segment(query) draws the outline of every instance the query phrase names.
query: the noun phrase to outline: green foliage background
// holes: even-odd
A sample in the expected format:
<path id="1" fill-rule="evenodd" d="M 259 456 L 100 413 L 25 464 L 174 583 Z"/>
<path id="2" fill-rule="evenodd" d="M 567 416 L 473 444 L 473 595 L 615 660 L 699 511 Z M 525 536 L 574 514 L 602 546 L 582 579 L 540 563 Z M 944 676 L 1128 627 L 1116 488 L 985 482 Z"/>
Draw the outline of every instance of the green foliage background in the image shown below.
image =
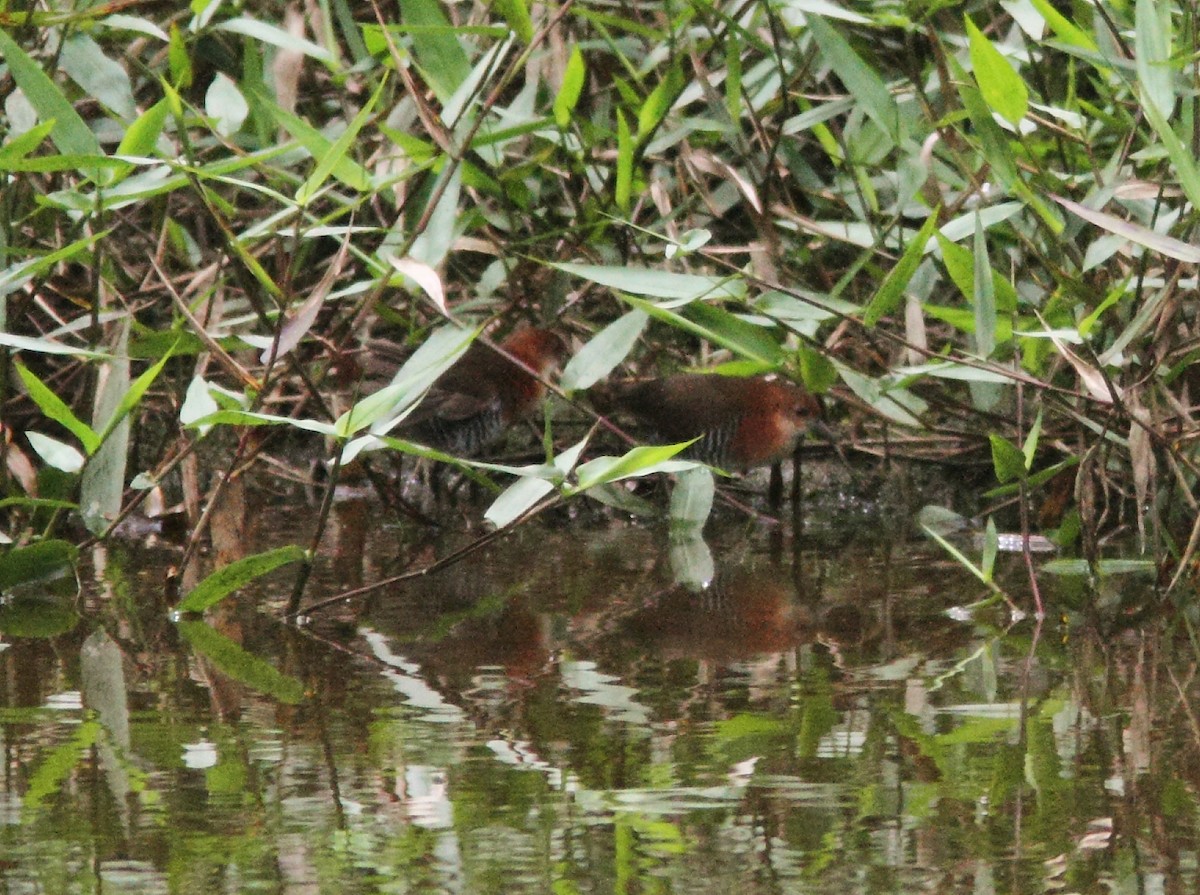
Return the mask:
<path id="1" fill-rule="evenodd" d="M 623 362 L 663 368 L 725 360 L 738 373 L 778 370 L 832 396 L 856 445 L 917 451 L 993 458 L 1002 489 L 1028 503 L 1045 483 L 1057 482 L 1068 510 L 1051 524 L 1082 535 L 1086 556 L 1096 557 L 1098 532 L 1125 521 L 1166 557 L 1189 555 L 1198 539 L 1194 495 L 1195 221 L 1200 189 L 1195 8 L 1173 3 L 990 3 L 670 2 L 650 4 L 324 0 L 307 17 L 294 5 L 213 2 L 178 11 L 115 3 L 22 12 L 0 4 L 0 178 L 0 395 L 7 451 L 41 472 L 41 486 L 1 463 L 10 538 L 32 538 L 81 476 L 80 507 L 98 533 L 137 495 L 127 487 L 160 481 L 184 447 L 217 428 L 251 421 L 324 432 L 345 446 L 367 431 L 330 402 L 330 369 L 370 334 L 384 331 L 414 347 L 445 321 L 471 327 L 492 318 L 555 325 L 583 346 L 564 372 L 564 388 L 582 390 Z M 103 446 L 149 413 L 178 425 L 177 441 L 134 471 L 104 456 Z M 535 476 L 569 490 L 575 457 Z"/>

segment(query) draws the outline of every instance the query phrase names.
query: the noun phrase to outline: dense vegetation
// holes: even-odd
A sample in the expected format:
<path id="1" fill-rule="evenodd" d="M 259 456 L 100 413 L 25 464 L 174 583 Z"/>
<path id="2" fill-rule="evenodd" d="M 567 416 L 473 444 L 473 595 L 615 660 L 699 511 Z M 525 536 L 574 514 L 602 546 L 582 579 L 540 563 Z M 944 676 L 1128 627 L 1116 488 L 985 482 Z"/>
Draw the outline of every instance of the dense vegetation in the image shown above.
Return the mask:
<path id="1" fill-rule="evenodd" d="M 991 462 L 1010 525 L 1050 532 L 1094 563 L 1103 534 L 1126 525 L 1158 559 L 1164 583 L 1178 584 L 1198 541 L 1193 386 L 1197 338 L 1194 232 L 1200 189 L 1195 8 L 1167 3 L 832 3 L 821 0 L 716 4 L 703 0 L 649 3 L 404 0 L 394 5 L 337 0 L 300 7 L 195 1 L 187 11 L 116 3 L 59 11 L 1 12 L 0 399 L 3 421 L 0 537 L 26 546 L 57 535 L 76 508 L 96 537 L 163 483 L 173 497 L 196 446 L 211 443 L 222 473 L 241 471 L 274 431 L 300 432 L 343 461 L 368 448 L 484 324 L 538 323 L 572 337 L 576 350 L 559 383 L 571 395 L 623 366 L 644 371 L 724 363 L 737 373 L 777 370 L 826 395 L 848 443 L 865 452 Z M 560 402 L 553 461 L 524 469 L 492 518 L 510 521 L 551 494 L 568 500 L 662 459 L 656 454 L 601 461 L 568 421 L 584 417 Z M 370 335 L 427 348 L 383 400 L 358 402 L 346 362 Z M 417 450 L 393 439 L 385 450 Z"/>

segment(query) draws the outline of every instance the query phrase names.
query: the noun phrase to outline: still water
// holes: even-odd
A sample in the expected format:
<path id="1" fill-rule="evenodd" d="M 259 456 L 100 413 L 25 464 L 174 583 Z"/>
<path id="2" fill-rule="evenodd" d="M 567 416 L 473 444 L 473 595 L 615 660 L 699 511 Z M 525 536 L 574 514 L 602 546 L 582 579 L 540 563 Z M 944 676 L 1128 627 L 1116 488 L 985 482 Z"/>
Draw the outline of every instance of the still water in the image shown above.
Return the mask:
<path id="1" fill-rule="evenodd" d="M 84 558 L 78 603 L 49 631 L 3 621 L 0 718 L 6 765 L 0 792 L 0 893 L 916 893 L 1194 893 L 1199 890 L 1200 707 L 1196 652 L 1175 612 L 1130 613 L 1147 599 L 1144 581 L 1112 579 L 1106 600 L 1046 576 L 1047 621 L 1012 623 L 1004 605 L 964 612 L 985 589 L 901 519 L 861 518 L 848 525 L 771 526 L 729 513 L 710 523 L 704 542 L 673 540 L 663 526 L 564 514 L 545 516 L 432 575 L 393 584 L 315 612 L 300 626 L 280 621 L 296 572 L 285 568 L 210 611 L 204 622 L 171 620 L 161 584 L 180 548 L 144 540 L 99 547 Z M 336 504 L 307 602 L 428 564 L 471 542 L 471 506 L 434 535 L 360 496 Z M 271 510 L 261 494 L 245 501 L 245 526 L 214 546 L 208 565 L 308 537 L 316 507 L 298 502 Z M 1008 573 L 1014 600 L 1030 599 L 1016 556 Z"/>

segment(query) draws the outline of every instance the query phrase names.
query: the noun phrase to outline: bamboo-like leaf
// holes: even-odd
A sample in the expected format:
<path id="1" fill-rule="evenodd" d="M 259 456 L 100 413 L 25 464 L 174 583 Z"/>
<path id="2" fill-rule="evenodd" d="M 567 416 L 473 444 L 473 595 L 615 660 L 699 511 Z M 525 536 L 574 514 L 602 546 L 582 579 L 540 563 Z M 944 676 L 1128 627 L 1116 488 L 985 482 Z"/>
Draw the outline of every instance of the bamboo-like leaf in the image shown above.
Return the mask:
<path id="1" fill-rule="evenodd" d="M 678 472 L 695 466 L 695 462 L 672 459 L 680 452 L 686 449 L 691 442 L 661 446 L 638 446 L 619 457 L 606 456 L 596 458 L 581 465 L 576 470 L 577 485 L 568 493 L 577 494 L 597 485 L 629 478 L 638 477 L 660 472 Z"/>
<path id="2" fill-rule="evenodd" d="M 551 265 L 569 274 L 621 291 L 665 300 L 672 305 L 683 304 L 702 298 L 739 300 L 745 298 L 746 286 L 742 279 L 678 273 L 664 270 L 626 266 L 604 266 L 567 263 Z"/>
<path id="3" fill-rule="evenodd" d="M 1055 8 L 1049 0 L 1031 0 L 1032 5 L 1043 18 L 1059 39 L 1079 49 L 1092 53 L 1097 51 L 1096 42 L 1088 32 L 1076 25 Z"/>
<path id="4" fill-rule="evenodd" d="M 570 121 L 571 115 L 578 103 L 586 78 L 586 64 L 577 44 L 573 48 L 564 71 L 562 83 L 553 103 L 553 113 L 555 121 L 559 128 L 566 128 Z"/>
<path id="5" fill-rule="evenodd" d="M 1165 119 L 1169 119 L 1176 103 L 1176 94 L 1173 81 L 1171 5 L 1160 0 L 1136 0 L 1134 39 L 1136 71 L 1143 101 L 1147 103 L 1152 103 Z"/>
<path id="6" fill-rule="evenodd" d="M 334 178 L 350 189 L 364 191 L 371 189 L 371 175 L 346 153 L 336 154 L 331 140 L 299 116 L 282 108 L 260 87 L 253 87 L 245 91 L 246 98 L 255 107 L 256 113 L 270 118 L 308 151 L 314 159 L 330 159 L 335 162 L 330 172 Z"/>
<path id="7" fill-rule="evenodd" d="M 981 357 L 986 358 L 991 356 L 996 347 L 997 315 L 993 277 L 983 227 L 977 223 L 975 235 L 973 256 L 974 264 L 973 300 L 975 323 L 975 334 L 976 350 Z"/>
<path id="8" fill-rule="evenodd" d="M 152 106 L 134 120 L 129 126 L 115 153 L 122 156 L 147 156 L 152 154 L 162 133 L 169 110 L 168 104 L 163 99 Z"/>
<path id="9" fill-rule="evenodd" d="M 1038 413 L 1022 447 L 1022 451 L 1024 458 L 1024 465 L 1026 473 L 1033 468 L 1033 461 L 1037 450 L 1043 423 L 1043 410 L 1039 408 Z"/>
<path id="10" fill-rule="evenodd" d="M 632 189 L 633 157 L 634 144 L 627 121 L 621 110 L 617 108 L 617 162 L 614 192 L 614 200 L 618 208 L 625 212 L 629 211 Z"/>
<path id="11" fill-rule="evenodd" d="M 686 530 L 697 530 L 703 527 L 711 512 L 715 494 L 715 484 L 712 470 L 704 465 L 679 473 L 671 493 L 669 515 L 673 528 L 681 527 Z"/>
<path id="12" fill-rule="evenodd" d="M 700 530 L 707 516 L 707 511 L 697 523 L 685 523 L 678 529 L 679 521 L 675 515 L 675 495 L 687 488 L 682 477 L 672 493 L 672 509 L 671 520 L 673 528 L 669 541 L 668 556 L 673 578 L 676 584 L 696 593 L 702 592 L 711 586 L 716 576 L 715 561 L 710 548 L 700 535 Z M 711 472 L 706 469 L 692 471 L 695 475 L 707 474 L 710 487 L 712 482 Z"/>
<path id="13" fill-rule="evenodd" d="M 484 515 L 485 520 L 497 528 L 504 528 L 527 512 L 555 489 L 554 482 L 538 476 L 527 476 L 520 478 L 510 486 L 489 506 Z"/>
<path id="14" fill-rule="evenodd" d="M 1006 439 L 995 433 L 989 433 L 993 463 L 997 479 L 1001 484 L 1018 479 L 1023 476 L 1026 470 L 1025 458 L 1023 452 Z"/>
<path id="15" fill-rule="evenodd" d="M 302 547 L 292 545 L 279 548 L 240 559 L 210 574 L 182 599 L 178 607 L 179 612 L 192 613 L 202 612 L 253 580 L 286 564 L 307 559 L 307 553 Z"/>
<path id="16" fill-rule="evenodd" d="M 586 389 L 607 376 L 627 356 L 648 323 L 649 317 L 644 311 L 635 309 L 609 324 L 597 334 L 573 356 L 564 369 L 559 380 L 560 387 L 568 392 Z"/>
<path id="17" fill-rule="evenodd" d="M 388 386 L 362 400 L 338 419 L 334 427 L 340 437 L 347 437 L 369 427 L 374 435 L 384 434 L 396 425 L 434 381 L 466 351 L 477 334 L 475 330 L 464 330 L 454 326 L 447 326 L 434 331 L 414 354 L 405 361 Z"/>
<path id="18" fill-rule="evenodd" d="M 401 8 L 402 24 L 410 30 L 414 54 L 423 73 L 441 102 L 446 102 L 470 75 L 471 69 L 470 61 L 459 40 L 456 30 L 450 24 L 437 0 L 406 0 Z"/>
<path id="19" fill-rule="evenodd" d="M 993 518 L 989 516 L 985 528 L 983 548 L 981 557 L 980 570 L 984 573 L 984 583 L 992 583 L 994 576 L 995 562 L 999 548 L 999 535 Z"/>
<path id="20" fill-rule="evenodd" d="M 225 74 L 218 72 L 210 83 L 205 95 L 204 109 L 211 120 L 216 134 L 226 138 L 232 137 L 241 127 L 249 114 L 249 105 L 235 82 Z"/>
<path id="21" fill-rule="evenodd" d="M 84 237 L 59 249 L 7 268 L 0 271 L 0 298 L 23 286 L 31 279 L 69 260 L 79 261 L 78 256 L 83 256 L 93 243 L 103 239 L 109 235 L 111 231 L 105 230 Z M 50 353 L 69 353 L 87 357 L 89 353 L 85 350 L 74 349 L 64 352 L 55 352 L 48 349 L 31 346 L 54 344 L 46 340 L 28 339 L 22 343 L 36 351 L 46 351 Z M 21 347 L 21 338 L 0 331 L 0 343 Z"/>
<path id="22" fill-rule="evenodd" d="M 1156 562 L 1152 559 L 1101 559 L 1095 565 L 1095 572 L 1101 577 L 1113 575 L 1138 574 L 1153 576 L 1159 572 Z M 1066 576 L 1089 576 L 1093 569 L 1085 559 L 1075 559 L 1065 558 L 1048 561 L 1040 566 L 1041 570 L 1050 574 Z"/>
<path id="23" fill-rule="evenodd" d="M 6 30 L 0 27 L 0 53 L 5 59 L 9 72 L 43 122 L 54 122 L 49 135 L 62 154 L 100 156 L 104 154 L 96 137 L 71 104 L 44 70 L 41 64 L 30 57 L 9 35 Z"/>
<path id="24" fill-rule="evenodd" d="M 522 43 L 529 44 L 533 39 L 534 31 L 529 9 L 525 0 L 495 0 L 494 6 L 504 18 L 508 25 L 521 41 Z"/>
<path id="25" fill-rule="evenodd" d="M 438 268 L 448 256 L 458 235 L 462 181 L 464 174 L 462 166 L 447 166 L 439 176 L 439 184 L 444 177 L 447 185 L 440 193 L 436 207 L 430 216 L 426 228 L 413 242 L 408 256 L 432 268 Z"/>
<path id="26" fill-rule="evenodd" d="M 132 121 L 137 114 L 131 81 L 125 68 L 107 56 L 91 36 L 81 31 L 73 31 L 63 43 L 59 63 L 62 70 L 90 97 L 94 98 L 124 121 Z"/>
<path id="27" fill-rule="evenodd" d="M 17 135 L 0 146 L 0 171 L 9 170 L 22 170 L 22 163 L 25 162 L 30 153 L 37 149 L 53 128 L 54 122 L 42 122 L 35 125 L 27 131 Z"/>
<path id="28" fill-rule="evenodd" d="M 970 58 L 976 79 L 985 102 L 1011 124 L 1017 126 L 1028 111 L 1028 91 L 1021 77 L 1003 55 L 975 25 L 969 16 L 963 16 L 968 36 Z"/>
<path id="29" fill-rule="evenodd" d="M 299 205 L 308 205 L 334 170 L 340 170 L 344 173 L 353 169 L 342 164 L 350 150 L 354 146 L 363 127 L 371 117 L 373 110 L 387 83 L 387 79 L 380 79 L 379 85 L 371 97 L 325 154 L 318 158 L 317 164 L 313 171 L 297 192 L 296 200 Z M 360 189 L 368 188 L 366 184 L 356 186 Z"/>
<path id="30" fill-rule="evenodd" d="M 174 353 L 176 345 L 172 345 L 157 362 L 141 374 L 132 384 L 125 387 L 119 402 L 112 415 L 108 420 L 100 434 L 100 441 L 104 441 L 140 402 L 145 393 L 153 383 Z"/>
<path id="31" fill-rule="evenodd" d="M 244 15 L 219 22 L 213 25 L 214 30 L 226 31 L 246 36 L 256 41 L 288 50 L 297 51 L 332 68 L 337 68 L 337 59 L 333 54 L 323 47 L 280 27 Z"/>
<path id="32" fill-rule="evenodd" d="M 85 423 L 76 416 L 68 405 L 64 402 L 31 371 L 20 362 L 16 362 L 14 365 L 30 397 L 46 417 L 62 425 L 78 438 L 88 455 L 94 453 L 101 443 L 99 436 Z"/>
<path id="33" fill-rule="evenodd" d="M 918 267 L 928 247 L 929 242 L 938 226 L 938 210 L 934 209 L 929 215 L 918 234 L 909 242 L 901 258 L 888 274 L 864 311 L 863 322 L 866 327 L 874 327 L 881 318 L 895 309 L 903 297 L 904 291 Z"/>
<path id="34" fill-rule="evenodd" d="M 1104 212 L 1094 210 L 1057 195 L 1050 195 L 1053 200 L 1081 218 L 1109 232 L 1130 240 L 1168 257 L 1190 263 L 1200 263 L 1200 247 L 1153 231 L 1141 225 Z M 1200 179 L 1198 179 L 1198 192 L 1200 192 Z"/>
<path id="35" fill-rule="evenodd" d="M 116 322 L 111 339 L 112 360 L 99 365 L 91 424 L 99 436 L 100 446 L 91 453 L 80 482 L 80 509 L 85 523 L 93 534 L 101 534 L 120 510 L 126 480 L 130 426 L 127 417 L 128 409 L 140 400 L 141 392 L 131 398 L 128 344 L 131 319 L 125 318 Z"/>
<path id="36" fill-rule="evenodd" d="M 675 65 L 670 68 L 667 73 L 651 92 L 639 110 L 637 133 L 639 140 L 644 140 L 664 119 L 672 104 L 684 86 L 683 74 L 679 66 Z"/>
<path id="37" fill-rule="evenodd" d="M 841 34 L 820 16 L 812 15 L 807 18 L 808 28 L 820 48 L 823 59 L 834 71 L 849 93 L 853 95 L 869 117 L 895 142 L 900 141 L 900 118 L 898 108 L 886 84 L 850 45 Z"/>
<path id="38" fill-rule="evenodd" d="M 986 584 L 990 583 L 989 578 L 981 567 L 976 565 L 952 544 L 938 533 L 927 526 L 921 526 L 924 532 L 950 554 L 952 558 L 982 582 Z"/>

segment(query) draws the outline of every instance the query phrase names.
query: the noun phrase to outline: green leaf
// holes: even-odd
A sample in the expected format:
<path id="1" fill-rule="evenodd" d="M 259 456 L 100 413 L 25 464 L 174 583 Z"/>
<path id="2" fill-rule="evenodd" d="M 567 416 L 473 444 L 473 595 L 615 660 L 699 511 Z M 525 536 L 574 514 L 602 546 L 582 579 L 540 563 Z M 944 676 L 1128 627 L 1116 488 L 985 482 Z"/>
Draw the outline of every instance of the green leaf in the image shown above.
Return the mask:
<path id="1" fill-rule="evenodd" d="M 1039 408 L 1038 413 L 1033 425 L 1028 433 L 1022 449 L 1025 462 L 1025 471 L 1031 470 L 1036 453 L 1043 423 L 1043 410 Z"/>
<path id="2" fill-rule="evenodd" d="M 304 684 L 296 678 L 282 673 L 269 663 L 249 653 L 236 643 L 218 632 L 202 621 L 182 621 L 177 624 L 181 634 L 197 652 L 205 656 L 223 673 L 257 691 L 286 704 L 299 704 L 304 698 Z"/>
<path id="3" fill-rule="evenodd" d="M 59 540 L 45 540 L 23 547 L 14 548 L 0 555 L 0 592 L 6 591 L 15 586 L 48 580 L 58 577 L 72 569 L 77 556 L 77 549 L 68 542 Z"/>
<path id="4" fill-rule="evenodd" d="M 0 269 L 0 298 L 16 290 L 33 278 L 70 259 L 86 265 L 87 261 L 75 256 L 85 256 L 92 243 L 101 240 L 110 234 L 111 230 L 104 230 L 87 236 L 54 251 L 11 266 L 6 269 Z M 89 352 L 85 349 L 74 349 L 64 352 L 54 352 L 47 349 L 32 346 L 55 344 L 47 340 L 27 339 L 0 332 L 0 344 L 9 344 L 17 347 L 30 346 L 32 350 L 40 350 L 52 353 L 69 353 L 89 357 Z"/>
<path id="5" fill-rule="evenodd" d="M 53 122 L 43 122 L 33 126 L 30 130 L 16 136 L 12 139 L 0 146 L 0 171 L 7 170 L 18 170 L 14 165 L 23 160 L 40 145 L 53 128 Z"/>
<path id="6" fill-rule="evenodd" d="M 834 71 L 845 87 L 872 120 L 896 143 L 900 141 L 900 119 L 898 107 L 886 84 L 869 64 L 860 57 L 842 35 L 819 15 L 809 15 L 807 19 L 808 28 L 820 48 L 823 59 Z"/>
<path id="7" fill-rule="evenodd" d="M 76 416 L 71 409 L 30 370 L 18 361 L 14 365 L 30 397 L 46 417 L 62 425 L 78 438 L 88 455 L 94 453 L 101 443 L 99 436 L 85 423 Z"/>
<path id="8" fill-rule="evenodd" d="M 712 470 L 705 466 L 681 472 L 676 476 L 676 483 L 671 493 L 669 515 L 673 528 L 682 527 L 689 530 L 699 529 L 705 524 L 711 512 L 715 494 L 715 484 Z"/>
<path id="9" fill-rule="evenodd" d="M 928 243 L 938 227 L 938 209 L 934 209 L 928 216 L 920 231 L 908 244 L 901 258 L 888 274 L 864 311 L 863 324 L 869 328 L 874 327 L 881 318 L 896 308 L 903 297 L 904 290 L 914 275 L 927 249 Z"/>
<path id="10" fill-rule="evenodd" d="M 1200 263 L 1200 248 L 1192 244 L 1151 230 L 1144 226 L 1104 212 L 1094 210 L 1075 202 L 1052 194 L 1052 199 L 1073 213 L 1096 226 L 1171 258 L 1193 264 Z M 1200 199 L 1200 178 L 1193 164 L 1191 174 L 1197 177 L 1197 192 Z M 1171 138 L 1179 142 L 1173 130 L 1164 123 Z M 1187 155 L 1187 164 L 1192 165 L 1191 156 Z M 1183 170 L 1179 169 L 1182 183 Z M 1148 117 L 1152 117 L 1152 113 L 1147 112 Z"/>
<path id="11" fill-rule="evenodd" d="M 615 289 L 639 295 L 666 300 L 673 304 L 684 304 L 701 298 L 742 300 L 746 294 L 746 285 L 742 279 L 679 273 L 665 270 L 627 266 L 606 266 L 565 263 L 551 265 L 569 274 Z"/>
<path id="12" fill-rule="evenodd" d="M 1039 215 L 1054 234 L 1060 233 L 1064 225 L 1047 204 L 1028 187 L 1021 177 L 1008 140 L 1003 131 L 992 118 L 989 108 L 982 95 L 954 56 L 949 54 L 946 59 L 964 107 L 967 111 L 985 159 L 992 167 L 997 180 L 1011 193 L 1020 198 Z"/>
<path id="13" fill-rule="evenodd" d="M 1095 565 L 1095 572 L 1102 577 L 1112 575 L 1132 574 L 1157 575 L 1158 571 L 1156 562 L 1151 559 L 1142 560 L 1136 559 L 1101 559 Z M 1042 564 L 1040 569 L 1050 574 L 1069 576 L 1089 576 L 1093 569 L 1085 559 L 1055 559 Z"/>
<path id="14" fill-rule="evenodd" d="M 989 516 L 985 530 L 985 534 L 980 566 L 984 576 L 985 583 L 990 583 L 993 579 L 995 562 L 999 546 L 999 538 L 997 529 L 993 518 Z"/>
<path id="15" fill-rule="evenodd" d="M 937 238 L 944 265 L 951 279 L 965 298 L 970 302 L 975 294 L 974 279 L 974 260 L 972 252 L 946 238 L 939 232 Z M 1014 287 L 1006 280 L 993 271 L 992 276 L 997 311 L 1009 314 L 1017 309 L 1017 295 Z M 1007 341 L 1011 336 L 997 332 L 1002 341 Z M 1000 323 L 1008 324 L 1008 320 Z"/>
<path id="16" fill-rule="evenodd" d="M 1171 5 L 1160 0 L 1136 0 L 1134 39 L 1136 72 L 1144 103 L 1153 104 L 1158 112 L 1165 118 L 1169 118 L 1175 105 L 1176 95 L 1173 82 Z"/>
<path id="17" fill-rule="evenodd" d="M 1014 126 L 1018 125 L 1028 111 L 1028 91 L 1021 77 L 991 42 L 975 25 L 969 16 L 963 16 L 968 35 L 970 59 L 981 94 L 989 106 Z"/>
<path id="18" fill-rule="evenodd" d="M 414 54 L 423 74 L 441 102 L 447 102 L 471 73 L 470 61 L 458 38 L 456 31 L 450 24 L 437 0 L 405 0 L 400 9 L 404 27 L 411 35 Z"/>
<path id="19" fill-rule="evenodd" d="M 337 59 L 330 51 L 319 45 L 277 26 L 245 16 L 223 20 L 213 25 L 213 30 L 226 31 L 250 37 L 255 41 L 275 46 L 285 50 L 297 51 L 326 65 L 331 68 L 337 68 Z"/>
<path id="20" fill-rule="evenodd" d="M 128 128 L 117 149 L 116 154 L 127 156 L 149 156 L 154 153 L 158 140 L 162 133 L 169 110 L 169 105 L 164 99 L 153 105 L 133 121 Z"/>
<path id="21" fill-rule="evenodd" d="M 982 225 L 977 222 L 974 243 L 974 289 L 973 296 L 976 351 L 983 358 L 989 358 L 996 348 L 997 310 L 993 285 L 993 275 L 987 250 L 987 244 Z"/>
<path id="22" fill-rule="evenodd" d="M 577 485 L 568 491 L 571 495 L 581 493 L 596 485 L 661 472 L 677 472 L 697 466 L 691 461 L 681 461 L 672 459 L 692 442 L 671 445 L 635 447 L 620 457 L 605 456 L 596 458 L 581 465 L 576 470 Z"/>
<path id="23" fill-rule="evenodd" d="M 675 65 L 669 70 L 664 78 L 656 85 L 639 110 L 637 136 L 642 142 L 663 120 L 684 86 L 684 76 L 679 66 Z"/>
<path id="24" fill-rule="evenodd" d="M 478 332 L 449 325 L 435 330 L 414 354 L 408 358 L 395 374 L 391 383 L 378 391 L 362 399 L 336 421 L 334 430 L 342 439 L 369 427 L 375 435 L 387 432 L 400 420 L 437 378 L 456 362 L 469 347 Z"/>
<path id="25" fill-rule="evenodd" d="M 838 372 L 836 366 L 821 352 L 805 344 L 801 343 L 798 349 L 799 371 L 804 384 L 813 394 L 823 394 L 838 381 Z"/>
<path id="26" fill-rule="evenodd" d="M 130 389 L 130 362 L 127 345 L 132 321 L 127 317 L 116 321 L 108 336 L 113 359 L 99 365 L 95 399 L 92 410 L 92 426 L 99 434 L 100 446 L 90 453 L 90 459 L 83 471 L 80 483 L 80 508 L 85 524 L 93 534 L 101 534 L 119 513 L 124 490 L 129 453 L 130 426 L 126 410 L 123 414 L 119 408 L 128 400 Z"/>
<path id="27" fill-rule="evenodd" d="M 47 598 L 42 596 L 17 596 L 0 604 L 0 633 L 11 638 L 51 638 L 58 637 L 76 628 L 80 621 L 80 615 L 73 609 L 74 599 Z"/>
<path id="28" fill-rule="evenodd" d="M 0 27 L 0 53 L 6 60 L 9 72 L 43 122 L 55 122 L 49 135 L 61 153 L 72 155 L 104 155 L 97 138 L 71 104 L 46 73 L 41 65 L 22 50 L 4 29 Z"/>
<path id="29" fill-rule="evenodd" d="M 1026 472 L 1025 457 L 1021 450 L 1000 435 L 993 433 L 989 433 L 993 463 L 998 482 L 1005 483 L 1020 478 Z"/>
<path id="30" fill-rule="evenodd" d="M 521 477 L 498 496 L 485 512 L 484 518 L 497 528 L 503 528 L 519 518 L 555 489 L 555 483 L 543 477 L 533 475 Z"/>
<path id="31" fill-rule="evenodd" d="M 558 128 L 566 128 L 581 95 L 586 78 L 586 65 L 579 46 L 573 47 L 564 72 L 562 83 L 553 103 L 553 115 Z"/>
<path id="32" fill-rule="evenodd" d="M 125 68 L 107 56 L 98 44 L 88 35 L 81 31 L 74 31 L 63 42 L 59 63 L 61 68 L 83 91 L 86 95 L 95 99 L 125 122 L 130 122 L 138 115 L 131 82 Z"/>
<path id="33" fill-rule="evenodd" d="M 635 309 L 615 320 L 597 334 L 573 356 L 564 369 L 559 380 L 560 387 L 568 392 L 586 389 L 605 377 L 624 360 L 644 330 L 650 317 L 643 311 Z"/>
<path id="34" fill-rule="evenodd" d="M 104 428 L 99 437 L 102 443 L 140 402 L 145 393 L 157 378 L 174 353 L 175 346 L 172 346 L 157 362 L 145 371 L 127 388 L 123 390 L 123 394 L 113 414 L 105 424 Z"/>
<path id="35" fill-rule="evenodd" d="M 945 550 L 965 569 L 983 583 L 990 584 L 990 580 L 983 570 L 977 566 L 941 535 L 927 526 L 922 526 L 922 530 Z"/>
<path id="36" fill-rule="evenodd" d="M 246 557 L 215 571 L 198 584 L 180 603 L 177 609 L 181 612 L 202 612 L 254 579 L 266 574 L 283 565 L 306 559 L 307 553 L 302 547 L 291 545 Z"/>
<path id="37" fill-rule="evenodd" d="M 494 7 L 498 10 L 512 30 L 523 43 L 528 44 L 532 41 L 534 34 L 533 26 L 528 6 L 524 0 L 495 0 Z"/>
<path id="38" fill-rule="evenodd" d="M 1092 36 L 1085 30 L 1079 27 L 1069 20 L 1053 6 L 1050 0 L 1031 0 L 1032 5 L 1043 18 L 1059 39 L 1079 49 L 1094 53 L 1098 48 Z"/>
<path id="39" fill-rule="evenodd" d="M 712 585 L 716 575 L 715 562 L 711 550 L 701 536 L 700 529 L 707 517 L 707 512 L 697 521 L 683 521 L 675 516 L 675 495 L 688 488 L 682 477 L 672 492 L 672 529 L 668 544 L 668 558 L 675 583 L 695 593 L 700 593 Z M 697 475 L 705 473 L 712 488 L 712 476 L 708 469 L 692 470 Z M 703 505 L 692 508 L 682 510 L 687 513 L 695 513 L 702 509 Z"/>
<path id="40" fill-rule="evenodd" d="M 614 193 L 614 200 L 618 208 L 625 212 L 629 211 L 632 189 L 633 155 L 634 145 L 628 124 L 621 110 L 616 110 L 618 136 L 617 147 L 617 163 Z"/>
<path id="41" fill-rule="evenodd" d="M 765 326 L 751 322 L 707 302 L 693 302 L 685 307 L 684 318 L 690 325 L 686 327 L 699 336 L 729 349 L 740 356 L 764 365 L 775 366 L 784 361 L 784 352 L 779 343 L 779 331 L 773 326 Z"/>
<path id="42" fill-rule="evenodd" d="M 315 159 L 334 161 L 329 173 L 348 188 L 359 191 L 368 191 L 371 187 L 371 175 L 344 151 L 336 152 L 332 141 L 302 118 L 278 106 L 259 84 L 245 90 L 246 98 L 254 107 L 257 114 L 270 118 L 300 144 Z"/>
<path id="43" fill-rule="evenodd" d="M 346 175 L 352 173 L 356 178 L 361 169 L 354 165 L 345 164 L 348 152 L 356 143 L 360 132 L 369 119 L 387 83 L 387 78 L 381 78 L 376 91 L 326 153 L 318 158 L 317 164 L 313 171 L 297 192 L 296 200 L 299 205 L 307 205 L 315 196 L 331 173 L 337 170 Z M 365 190 L 369 188 L 370 180 L 368 176 L 365 180 L 356 180 L 348 185 L 356 189 Z"/>

